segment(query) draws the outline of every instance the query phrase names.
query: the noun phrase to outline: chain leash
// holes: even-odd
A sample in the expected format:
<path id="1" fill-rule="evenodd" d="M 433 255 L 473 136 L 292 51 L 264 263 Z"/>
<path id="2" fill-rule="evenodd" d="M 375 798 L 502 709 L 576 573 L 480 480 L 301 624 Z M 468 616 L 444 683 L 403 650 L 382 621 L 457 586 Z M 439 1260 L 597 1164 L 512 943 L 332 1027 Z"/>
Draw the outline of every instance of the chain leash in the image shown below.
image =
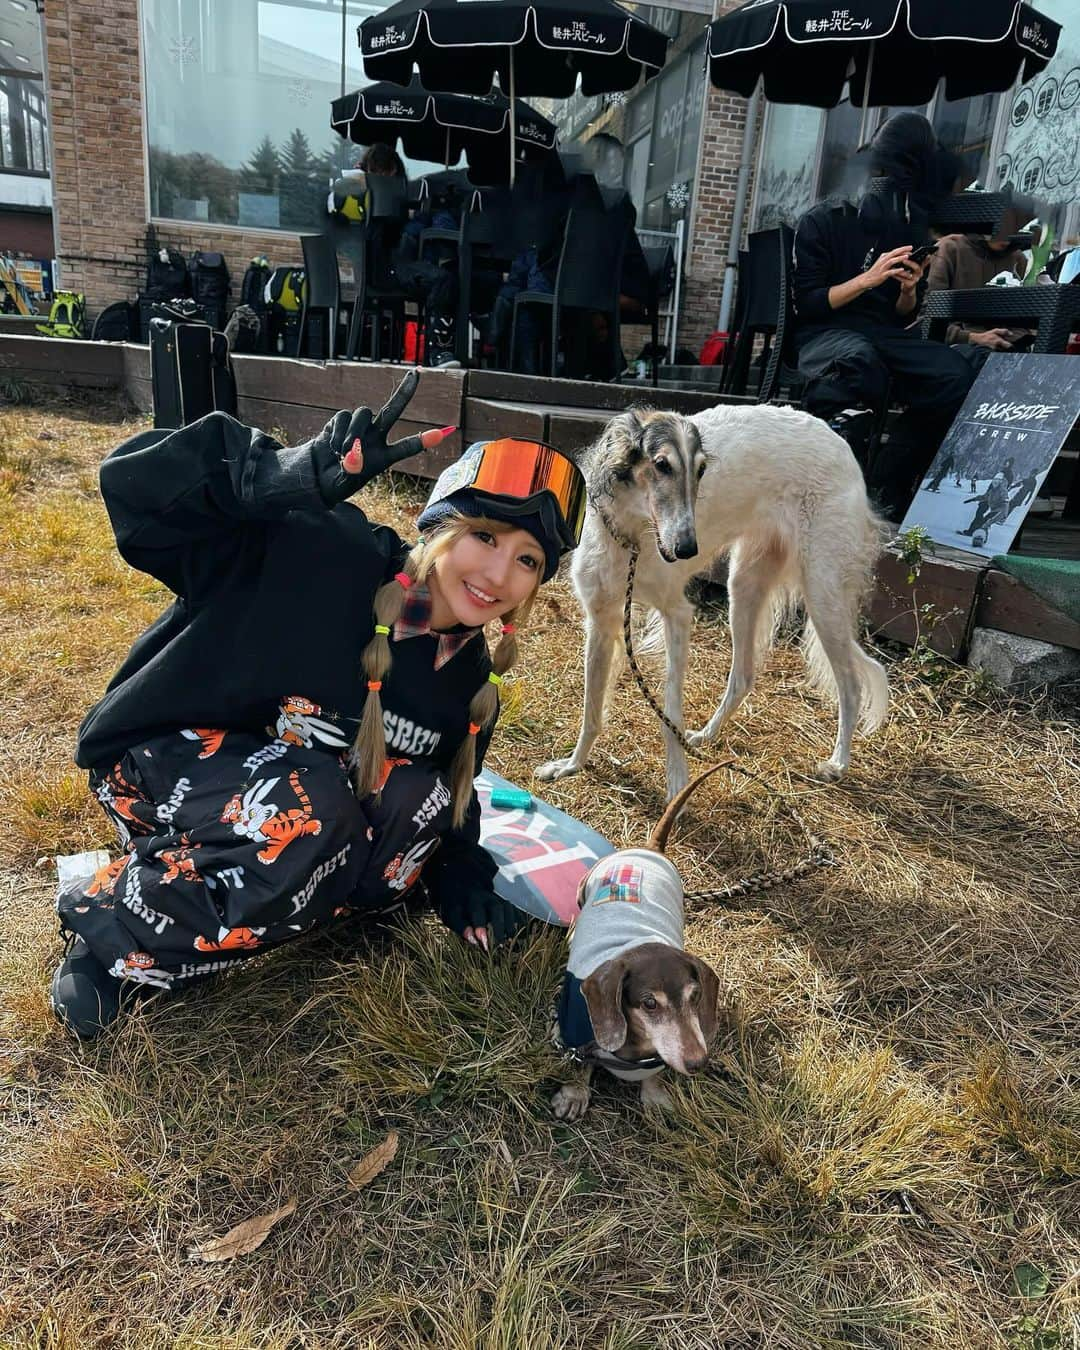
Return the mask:
<path id="1" fill-rule="evenodd" d="M 802 834 L 807 844 L 807 853 L 788 868 L 753 874 L 721 888 L 686 894 L 686 901 L 722 901 L 765 891 L 801 876 L 815 868 L 835 865 L 835 857 L 829 845 L 811 831 L 796 808 L 756 773 L 728 760 L 722 767 L 752 781 L 762 788 L 780 812 L 790 820 Z M 671 732 L 682 749 L 691 758 L 711 764 L 720 762 L 690 745 L 681 729 L 667 715 L 649 688 L 637 662 L 633 647 L 631 620 L 634 584 L 640 551 L 637 544 L 618 531 L 606 512 L 593 498 L 592 503 L 609 534 L 629 554 L 627 584 L 623 612 L 623 633 L 625 650 L 631 671 L 642 695 L 663 725 Z"/>

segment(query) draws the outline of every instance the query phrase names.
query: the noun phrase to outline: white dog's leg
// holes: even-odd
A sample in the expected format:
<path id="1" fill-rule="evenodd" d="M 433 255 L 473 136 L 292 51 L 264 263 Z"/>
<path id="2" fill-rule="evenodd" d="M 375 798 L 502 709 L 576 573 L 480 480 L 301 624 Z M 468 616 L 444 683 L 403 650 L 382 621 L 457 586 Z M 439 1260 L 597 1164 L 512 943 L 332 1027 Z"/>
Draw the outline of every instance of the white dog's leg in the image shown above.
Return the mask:
<path id="1" fill-rule="evenodd" d="M 729 600 L 729 619 L 732 642 L 732 661 L 724 697 L 707 724 L 700 732 L 692 733 L 686 739 L 695 747 L 710 744 L 716 740 L 722 727 L 753 688 L 760 642 L 761 625 L 765 617 L 765 608 L 776 583 L 778 559 L 771 551 L 747 561 L 736 551 L 732 556 L 728 580 Z"/>
<path id="2" fill-rule="evenodd" d="M 617 609 L 587 615 L 584 681 L 584 701 L 582 722 L 577 742 L 570 757 L 546 762 L 535 769 L 536 777 L 544 781 L 552 781 L 577 773 L 585 767 L 590 753 L 602 728 L 605 699 L 616 644 L 620 631 L 620 618 Z"/>
<path id="3" fill-rule="evenodd" d="M 665 713 L 678 727 L 683 728 L 683 700 L 693 609 L 689 602 L 681 601 L 663 616 L 667 661 L 664 708 Z M 688 783 L 688 770 L 685 752 L 669 728 L 665 726 L 667 799 L 671 800 Z"/>
<path id="4" fill-rule="evenodd" d="M 816 765 L 815 775 L 826 781 L 837 781 L 843 776 L 849 766 L 852 736 L 859 717 L 862 698 L 862 687 L 859 670 L 860 663 L 866 659 L 858 648 L 852 630 L 852 624 L 842 595 L 833 586 L 809 580 L 807 589 L 806 606 L 819 645 L 832 671 L 838 702 L 838 723 L 836 740 L 831 758 Z"/>

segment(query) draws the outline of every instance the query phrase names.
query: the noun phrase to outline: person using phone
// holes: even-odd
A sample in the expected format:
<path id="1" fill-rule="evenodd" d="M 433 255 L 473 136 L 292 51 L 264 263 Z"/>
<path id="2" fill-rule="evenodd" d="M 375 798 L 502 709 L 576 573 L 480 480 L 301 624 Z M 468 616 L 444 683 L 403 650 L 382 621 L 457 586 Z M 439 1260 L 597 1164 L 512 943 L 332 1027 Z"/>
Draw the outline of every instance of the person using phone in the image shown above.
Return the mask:
<path id="1" fill-rule="evenodd" d="M 967 289 L 984 286 L 1003 271 L 1012 272 L 1019 280 L 1024 274 L 1025 261 L 1020 247 L 1015 241 L 1015 233 L 1019 226 L 1021 211 L 1010 207 L 1005 213 L 998 233 L 992 240 L 979 235 L 952 234 L 942 238 L 928 268 L 927 291 Z M 1015 350 L 1027 330 L 956 322 L 947 326 L 945 343 L 971 347 L 982 352 Z"/>
<path id="2" fill-rule="evenodd" d="M 974 379 L 973 366 L 949 346 L 922 338 L 916 320 L 931 256 L 926 248 L 932 202 L 954 189 L 960 163 L 939 145 L 929 120 L 917 113 L 899 113 L 882 124 L 869 150 L 870 179 L 860 205 L 822 202 L 800 220 L 794 242 L 794 297 L 799 370 L 806 380 L 806 408 L 831 422 L 863 463 L 875 411 L 888 396 L 906 406 L 889 438 L 865 468 L 869 492 L 884 515 L 898 523 Z"/>

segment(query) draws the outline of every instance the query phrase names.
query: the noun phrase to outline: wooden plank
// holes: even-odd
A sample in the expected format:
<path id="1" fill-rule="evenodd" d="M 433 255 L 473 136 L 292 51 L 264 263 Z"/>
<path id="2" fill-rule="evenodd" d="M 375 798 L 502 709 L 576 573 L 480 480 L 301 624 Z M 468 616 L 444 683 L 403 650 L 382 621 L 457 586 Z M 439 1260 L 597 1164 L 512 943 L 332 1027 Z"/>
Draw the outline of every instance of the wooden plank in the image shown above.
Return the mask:
<path id="1" fill-rule="evenodd" d="M 336 410 L 361 406 L 380 408 L 407 373 L 407 366 L 361 362 L 320 362 L 280 357 L 236 355 L 233 360 L 239 396 Z M 409 406 L 409 416 L 429 427 L 460 424 L 466 374 L 460 370 L 429 370 L 422 371 L 418 388 Z"/>
<path id="2" fill-rule="evenodd" d="M 1080 624 L 1050 604 L 1010 574 L 992 567 L 985 575 L 975 614 L 975 625 L 1063 646 L 1080 648 Z"/>
<path id="3" fill-rule="evenodd" d="M 25 379 L 34 383 L 59 386 L 76 384 L 82 387 L 114 388 L 122 384 L 122 352 L 119 344 L 105 344 L 79 340 L 0 334 L 0 370 L 10 377 Z"/>
<path id="4" fill-rule="evenodd" d="M 279 437 L 287 444 L 298 444 L 313 437 L 338 409 L 333 407 L 317 407 L 242 396 L 238 400 L 238 414 L 241 421 Z M 442 443 L 437 450 L 408 458 L 396 466 L 396 471 L 424 478 L 433 478 L 461 454 L 461 435 L 457 433 Z M 430 423 L 403 419 L 396 424 L 393 436 L 394 441 L 430 429 Z"/>
<path id="5" fill-rule="evenodd" d="M 152 413 L 153 409 L 152 386 L 150 379 L 129 378 L 124 383 L 124 393 L 138 411 L 145 413 Z"/>
<path id="6" fill-rule="evenodd" d="M 988 560 L 938 557 L 925 560 L 913 586 L 908 583 L 908 565 L 891 549 L 882 555 L 876 569 L 875 584 L 866 606 L 866 615 L 878 635 L 913 646 L 920 635 L 933 650 L 952 660 L 961 660 L 966 651 L 982 577 L 988 566 Z M 924 613 L 925 605 L 933 608 Z"/>
<path id="7" fill-rule="evenodd" d="M 610 418 L 610 412 L 598 412 L 591 414 L 582 409 L 578 414 L 552 413 L 548 420 L 548 439 L 550 443 L 571 456 L 591 445 L 597 438 Z"/>
<path id="8" fill-rule="evenodd" d="M 498 371 L 472 370 L 467 373 L 466 396 L 522 403 L 552 404 L 616 412 L 635 406 L 645 406 L 668 409 L 688 414 L 704 410 L 726 401 L 715 394 L 655 389 L 650 385 L 632 386 L 521 375 Z"/>
<path id="9" fill-rule="evenodd" d="M 467 445 L 477 440 L 505 437 L 547 439 L 547 419 L 543 409 L 519 403 L 511 403 L 466 397 L 464 401 L 464 443 Z"/>

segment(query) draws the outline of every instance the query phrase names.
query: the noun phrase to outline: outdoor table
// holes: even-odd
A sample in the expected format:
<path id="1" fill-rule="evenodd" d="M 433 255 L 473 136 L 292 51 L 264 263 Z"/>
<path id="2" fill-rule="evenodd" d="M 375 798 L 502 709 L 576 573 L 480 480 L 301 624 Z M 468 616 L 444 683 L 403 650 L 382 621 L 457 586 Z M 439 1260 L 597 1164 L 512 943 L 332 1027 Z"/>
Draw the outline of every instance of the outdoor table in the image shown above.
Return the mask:
<path id="1" fill-rule="evenodd" d="M 1031 286 L 985 286 L 972 289 L 932 291 L 925 296 L 922 315 L 923 336 L 943 342 L 947 325 L 956 322 L 979 323 L 991 327 L 1020 328 L 1034 326 L 1037 330 L 1032 352 L 1064 354 L 1073 327 L 1080 327 L 1080 286 L 1048 284 Z"/>

